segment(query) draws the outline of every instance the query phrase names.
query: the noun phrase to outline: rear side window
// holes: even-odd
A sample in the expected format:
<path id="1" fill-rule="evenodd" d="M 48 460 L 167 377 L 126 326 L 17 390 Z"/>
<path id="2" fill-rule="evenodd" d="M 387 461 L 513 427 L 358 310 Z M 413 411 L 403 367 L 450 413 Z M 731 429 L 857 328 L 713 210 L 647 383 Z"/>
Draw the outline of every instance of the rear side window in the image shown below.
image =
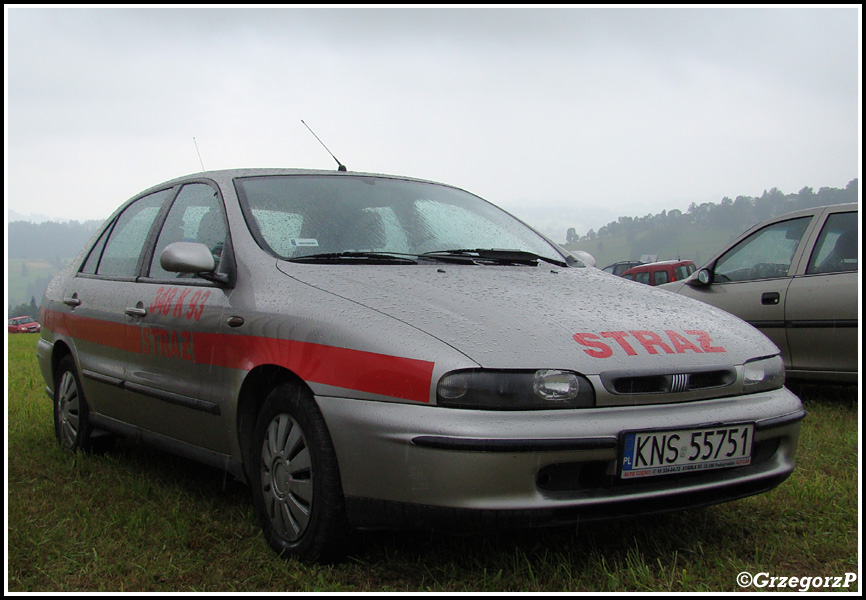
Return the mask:
<path id="1" fill-rule="evenodd" d="M 653 272 L 653 281 L 652 285 L 654 286 L 661 285 L 668 282 L 669 280 L 667 271 L 662 270 Z"/>
<path id="2" fill-rule="evenodd" d="M 807 267 L 806 274 L 816 274 L 858 271 L 858 224 L 857 213 L 853 212 L 832 214 L 828 217 L 819 236 Z"/>
<path id="3" fill-rule="evenodd" d="M 172 192 L 170 188 L 141 198 L 132 203 L 118 217 L 107 238 L 101 251 L 99 247 L 103 242 L 104 234 L 97 243 L 87 260 L 82 271 L 99 275 L 108 277 L 130 279 L 136 277 L 138 264 L 146 239 L 163 204 Z"/>
<path id="4" fill-rule="evenodd" d="M 647 270 L 642 272 L 634 273 L 635 281 L 649 285 L 650 283 L 650 274 Z"/>

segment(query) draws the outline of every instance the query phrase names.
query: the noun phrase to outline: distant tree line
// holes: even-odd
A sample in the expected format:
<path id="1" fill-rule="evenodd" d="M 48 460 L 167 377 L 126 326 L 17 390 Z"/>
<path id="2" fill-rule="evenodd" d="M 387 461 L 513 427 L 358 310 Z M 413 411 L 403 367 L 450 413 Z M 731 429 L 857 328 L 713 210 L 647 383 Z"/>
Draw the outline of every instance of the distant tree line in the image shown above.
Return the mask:
<path id="1" fill-rule="evenodd" d="M 8 223 L 8 258 L 44 259 L 55 264 L 60 264 L 63 259 L 75 257 L 104 221 L 84 221 L 86 222 L 71 221 L 62 223 L 56 222 L 50 222 L 35 223 L 23 221 L 16 221 Z"/>
<path id="2" fill-rule="evenodd" d="M 854 202 L 858 202 L 858 179 L 852 179 L 844 189 L 822 187 L 816 194 L 811 187 L 805 187 L 795 194 L 785 194 L 775 187 L 758 197 L 737 196 L 735 200 L 725 196 L 719 203 L 690 204 L 686 212 L 676 209 L 642 217 L 620 217 L 595 231 L 591 229 L 580 237 L 572 227 L 567 232 L 567 243 L 587 242 L 609 237 L 623 236 L 632 237 L 637 234 L 651 235 L 657 234 L 661 240 L 672 231 L 686 227 L 707 227 L 743 230 L 769 218 L 797 210 L 820 206 Z"/>

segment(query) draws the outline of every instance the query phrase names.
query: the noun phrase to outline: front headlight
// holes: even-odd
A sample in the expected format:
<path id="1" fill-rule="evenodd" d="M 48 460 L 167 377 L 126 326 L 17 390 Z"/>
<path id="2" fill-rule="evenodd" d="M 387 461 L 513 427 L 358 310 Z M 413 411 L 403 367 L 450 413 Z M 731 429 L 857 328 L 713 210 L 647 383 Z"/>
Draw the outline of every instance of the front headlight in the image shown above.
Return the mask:
<path id="1" fill-rule="evenodd" d="M 768 358 L 755 359 L 744 364 L 744 392 L 749 393 L 780 388 L 784 385 L 785 377 L 784 363 L 780 355 L 776 355 Z"/>
<path id="2" fill-rule="evenodd" d="M 449 372 L 440 379 L 437 389 L 437 404 L 445 407 L 497 410 L 537 410 L 593 407 L 595 403 L 595 394 L 591 383 L 584 377 L 574 372 L 552 369 L 529 371 L 495 371 L 478 369 Z"/>

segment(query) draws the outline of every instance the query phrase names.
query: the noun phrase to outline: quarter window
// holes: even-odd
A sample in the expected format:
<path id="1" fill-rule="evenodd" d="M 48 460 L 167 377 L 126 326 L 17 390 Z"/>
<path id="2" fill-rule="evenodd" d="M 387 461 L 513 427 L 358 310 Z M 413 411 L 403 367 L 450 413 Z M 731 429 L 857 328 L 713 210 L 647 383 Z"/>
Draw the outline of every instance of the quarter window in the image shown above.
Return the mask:
<path id="1" fill-rule="evenodd" d="M 94 245 L 84 264 L 81 268 L 81 273 L 90 274 L 95 274 L 100 260 L 105 243 L 111 231 L 111 226 L 105 228 L 105 230 Z"/>
<path id="2" fill-rule="evenodd" d="M 163 203 L 171 193 L 171 188 L 142 197 L 129 205 L 118 218 L 109 236 L 96 269 L 96 274 L 110 277 L 125 278 L 136 278 L 138 263 L 144 244 Z M 89 258 L 86 267 L 90 266 Z"/>

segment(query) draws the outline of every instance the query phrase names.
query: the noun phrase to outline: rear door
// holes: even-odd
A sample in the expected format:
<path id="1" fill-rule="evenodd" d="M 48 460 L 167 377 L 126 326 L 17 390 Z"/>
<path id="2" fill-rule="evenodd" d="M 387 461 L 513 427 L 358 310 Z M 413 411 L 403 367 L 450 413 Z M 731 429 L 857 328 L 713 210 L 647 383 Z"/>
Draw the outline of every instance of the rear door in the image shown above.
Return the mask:
<path id="1" fill-rule="evenodd" d="M 830 207 L 825 210 L 810 237 L 808 251 L 803 256 L 801 264 L 790 285 L 786 305 L 786 318 L 788 325 L 788 338 L 791 355 L 791 370 L 813 375 L 825 372 L 850 374 L 852 381 L 856 381 L 858 365 L 858 240 L 859 236 L 858 211 Z"/>
<path id="2" fill-rule="evenodd" d="M 137 358 L 139 349 L 133 326 L 133 317 L 128 311 L 144 247 L 163 205 L 173 191 L 169 188 L 137 199 L 124 209 L 99 237 L 79 271 L 63 292 L 62 303 L 55 304 L 47 316 L 51 328 L 69 336 L 74 346 L 87 397 L 93 411 L 121 421 L 128 421 L 132 415 L 128 412 L 127 393 L 123 387 L 131 365 Z"/>

